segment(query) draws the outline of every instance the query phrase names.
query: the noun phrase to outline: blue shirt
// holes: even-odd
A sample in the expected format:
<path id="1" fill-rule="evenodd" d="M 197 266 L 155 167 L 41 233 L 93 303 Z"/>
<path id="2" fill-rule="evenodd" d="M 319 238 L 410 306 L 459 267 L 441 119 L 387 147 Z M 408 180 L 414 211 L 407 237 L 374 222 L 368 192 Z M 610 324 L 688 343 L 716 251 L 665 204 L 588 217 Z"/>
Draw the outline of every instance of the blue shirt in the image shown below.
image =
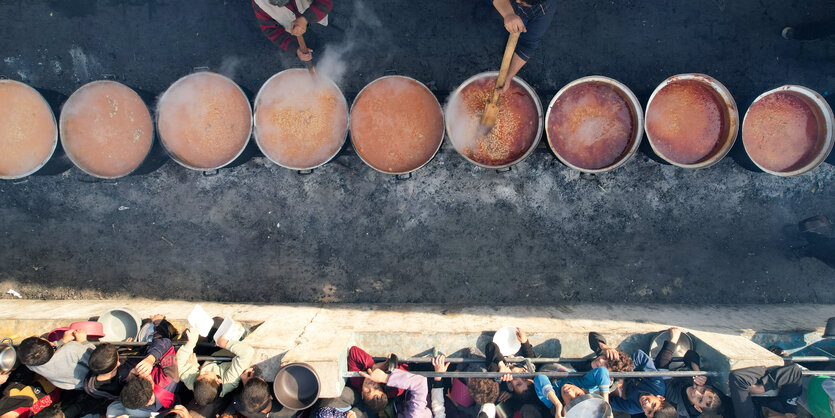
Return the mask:
<path id="1" fill-rule="evenodd" d="M 603 367 L 599 367 L 590 371 L 581 377 L 571 377 L 559 380 L 555 380 L 552 384 L 545 375 L 538 375 L 534 380 L 536 394 L 541 401 L 549 408 L 553 407 L 553 403 L 547 398 L 548 392 L 556 390 L 558 398 L 561 394 L 561 387 L 567 384 L 572 384 L 591 393 L 599 392 L 604 393 L 608 393 L 611 385 L 611 378 L 607 369 Z"/>
<path id="2" fill-rule="evenodd" d="M 628 378 L 624 384 L 627 390 L 625 399 L 617 396 L 610 397 L 610 403 L 614 411 L 619 411 L 631 414 L 639 414 L 643 412 L 639 399 L 643 393 L 648 393 L 654 395 L 664 396 L 666 387 L 663 378 L 659 377 L 646 377 L 640 379 L 637 384 L 631 384 L 635 381 Z M 643 350 L 638 350 L 632 356 L 635 367 L 634 371 L 657 371 L 653 361 Z"/>

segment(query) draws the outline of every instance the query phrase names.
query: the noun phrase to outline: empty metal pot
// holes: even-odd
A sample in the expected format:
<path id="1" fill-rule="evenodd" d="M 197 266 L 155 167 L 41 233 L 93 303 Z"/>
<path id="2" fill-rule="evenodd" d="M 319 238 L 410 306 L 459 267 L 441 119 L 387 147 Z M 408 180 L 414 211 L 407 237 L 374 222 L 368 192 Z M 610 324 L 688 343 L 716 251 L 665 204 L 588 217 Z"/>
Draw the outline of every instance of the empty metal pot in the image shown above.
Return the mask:
<path id="1" fill-rule="evenodd" d="M 292 410 L 303 410 L 309 408 L 318 400 L 320 391 L 320 381 L 317 373 L 312 367 L 304 363 L 291 363 L 281 368 L 276 377 L 274 383 L 274 392 L 278 401 L 285 407 Z"/>
<path id="2" fill-rule="evenodd" d="M 3 338 L 0 342 L 3 347 L 0 351 L 0 372 L 4 373 L 8 373 L 13 369 L 17 359 L 16 355 L 16 351 L 13 345 L 13 340 L 9 338 Z"/>
<path id="3" fill-rule="evenodd" d="M 612 415 L 612 411 L 609 403 L 604 400 L 599 394 L 585 394 L 574 399 L 566 405 L 566 418 L 606 418 Z"/>

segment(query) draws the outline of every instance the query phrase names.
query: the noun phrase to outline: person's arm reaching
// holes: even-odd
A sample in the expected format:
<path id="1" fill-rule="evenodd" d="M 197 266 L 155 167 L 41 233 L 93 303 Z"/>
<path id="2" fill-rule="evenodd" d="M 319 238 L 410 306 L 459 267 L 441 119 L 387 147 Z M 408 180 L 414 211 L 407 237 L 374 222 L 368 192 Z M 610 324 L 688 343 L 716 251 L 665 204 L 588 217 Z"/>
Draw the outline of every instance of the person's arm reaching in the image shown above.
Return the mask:
<path id="1" fill-rule="evenodd" d="M 656 367 L 660 369 L 667 369 L 673 358 L 681 333 L 681 328 L 673 327 L 669 329 L 671 335 L 669 340 L 665 341 L 661 349 L 654 362 Z"/>
<path id="2" fill-rule="evenodd" d="M 547 408 L 553 407 L 556 403 L 552 400 L 551 395 L 556 393 L 555 390 L 550 381 L 549 378 L 544 375 L 537 375 L 534 379 L 535 392 L 539 400 L 543 402 Z"/>
<path id="3" fill-rule="evenodd" d="M 254 349 L 246 343 L 241 341 L 231 341 L 227 343 L 225 348 L 234 354 L 235 356 L 231 363 L 229 368 L 223 373 L 222 380 L 224 386 L 234 383 L 236 387 L 238 380 L 243 372 L 251 365 L 254 355 Z M 234 387 L 231 386 L 223 388 L 222 396 L 234 389 Z"/>
<path id="4" fill-rule="evenodd" d="M 493 5 L 500 14 L 504 20 L 504 26 L 509 33 L 518 33 L 527 31 L 523 21 L 515 12 L 510 2 L 512 0 L 493 0 Z"/>
<path id="5" fill-rule="evenodd" d="M 188 341 L 176 351 L 176 361 L 178 368 L 179 379 L 189 390 L 193 390 L 193 385 L 196 378 L 199 373 L 199 368 L 194 355 L 194 349 L 199 337 L 198 331 L 194 328 L 188 328 L 185 332 Z"/>
<path id="6" fill-rule="evenodd" d="M 390 375 L 378 369 L 368 371 L 371 373 L 360 372 L 363 377 L 369 378 L 376 382 L 400 389 L 405 389 L 408 393 L 405 408 L 397 414 L 403 414 L 403 416 L 412 417 L 424 416 L 431 413 L 427 407 L 427 403 L 428 387 L 426 378 L 397 369 L 392 371 Z"/>
<path id="7" fill-rule="evenodd" d="M 259 7 L 255 4 L 254 0 L 252 0 L 252 6 L 260 28 L 267 38 L 274 44 L 285 51 L 289 51 L 292 49 L 298 49 L 298 43 L 295 37 L 290 34 L 287 30 Z"/>

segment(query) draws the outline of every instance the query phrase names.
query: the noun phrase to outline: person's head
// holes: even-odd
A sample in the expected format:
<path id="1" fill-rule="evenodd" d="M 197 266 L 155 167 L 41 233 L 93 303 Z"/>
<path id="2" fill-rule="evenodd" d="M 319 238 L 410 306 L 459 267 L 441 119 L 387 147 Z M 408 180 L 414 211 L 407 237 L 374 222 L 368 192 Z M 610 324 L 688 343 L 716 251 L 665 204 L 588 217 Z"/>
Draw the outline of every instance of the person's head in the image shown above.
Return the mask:
<path id="1" fill-rule="evenodd" d="M 512 391 L 515 398 L 523 400 L 536 399 L 535 388 L 534 390 L 533 380 L 525 378 L 515 377 L 507 383 Z M 516 366 L 510 368 L 512 373 L 527 373 L 526 369 Z"/>
<path id="2" fill-rule="evenodd" d="M 667 402 L 663 396 L 655 395 L 647 393 L 640 394 L 639 401 L 640 405 L 647 418 L 674 418 L 676 415 L 676 408 Z"/>
<path id="3" fill-rule="evenodd" d="M 216 374 L 211 372 L 201 372 L 195 380 L 193 390 L 195 402 L 202 407 L 210 404 L 220 396 L 222 379 Z"/>
<path id="4" fill-rule="evenodd" d="M 39 366 L 48 362 L 54 353 L 54 347 L 47 340 L 37 337 L 32 336 L 25 339 L 20 343 L 17 349 L 18 355 L 22 363 L 27 366 Z"/>
<path id="5" fill-rule="evenodd" d="M 191 416 L 187 409 L 182 405 L 176 405 L 176 406 L 169 411 L 169 412 L 164 415 L 164 418 L 191 418 Z"/>
<path id="6" fill-rule="evenodd" d="M 109 373 L 116 369 L 119 362 L 117 349 L 115 345 L 107 343 L 102 343 L 91 353 L 88 364 L 91 372 L 96 375 Z"/>
<path id="7" fill-rule="evenodd" d="M 533 404 L 524 404 L 519 410 L 519 418 L 543 418 L 543 417 L 538 406 L 536 406 Z"/>
<path id="8" fill-rule="evenodd" d="M 591 366 L 593 368 L 604 367 L 613 372 L 626 372 L 634 370 L 634 364 L 632 358 L 622 350 L 618 349 L 618 358 L 615 360 L 609 360 L 604 354 L 597 357 L 592 361 Z"/>
<path id="9" fill-rule="evenodd" d="M 370 413 L 377 413 L 383 411 L 387 405 L 388 400 L 382 384 L 375 382 L 367 377 L 362 383 L 361 397 Z"/>
<path id="10" fill-rule="evenodd" d="M 476 403 L 481 404 L 494 403 L 499 395 L 499 384 L 494 379 L 482 378 L 470 378 L 467 382 L 468 391 L 470 395 L 475 401 Z"/>
<path id="11" fill-rule="evenodd" d="M 578 386 L 569 383 L 565 383 L 561 388 L 560 396 L 562 399 L 564 404 L 568 404 L 574 399 L 587 393 L 584 389 L 578 387 Z"/>
<path id="12" fill-rule="evenodd" d="M 716 389 L 708 385 L 696 386 L 698 385 L 692 385 L 686 389 L 687 397 L 696 410 L 703 414 L 721 414 L 722 402 L 721 397 Z"/>
<path id="13" fill-rule="evenodd" d="M 252 377 L 244 384 L 241 393 L 240 398 L 243 409 L 247 412 L 252 414 L 263 413 L 265 414 L 270 412 L 272 405 L 272 398 L 269 386 L 265 380 L 259 377 Z"/>
<path id="14" fill-rule="evenodd" d="M 120 393 L 120 400 L 125 407 L 129 409 L 139 409 L 154 403 L 155 399 L 153 391 L 153 383 L 151 377 L 131 376 L 125 384 Z"/>
<path id="15" fill-rule="evenodd" d="M 64 413 L 59 405 L 53 404 L 43 409 L 36 414 L 40 418 L 63 418 L 65 417 Z"/>

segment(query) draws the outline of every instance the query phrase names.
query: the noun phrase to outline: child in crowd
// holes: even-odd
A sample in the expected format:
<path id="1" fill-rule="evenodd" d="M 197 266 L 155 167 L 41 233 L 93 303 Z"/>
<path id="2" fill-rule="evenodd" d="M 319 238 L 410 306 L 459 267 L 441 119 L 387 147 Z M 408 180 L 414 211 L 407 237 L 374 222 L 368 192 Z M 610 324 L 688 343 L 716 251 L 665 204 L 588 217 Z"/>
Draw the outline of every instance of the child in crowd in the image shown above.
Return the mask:
<path id="1" fill-rule="evenodd" d="M 84 383 L 84 391 L 93 398 L 111 400 L 111 401 L 119 399 L 122 388 L 132 371 L 141 360 L 137 359 L 129 359 L 123 362 L 119 358 L 117 346 L 107 343 L 103 343 L 98 345 L 90 356 L 89 361 L 90 373 Z M 144 361 L 151 361 L 150 358 L 162 358 L 170 346 L 171 332 L 176 330 L 168 322 L 163 315 L 155 315 L 150 318 L 154 325 L 154 334 L 153 339 L 145 350 L 146 357 Z"/>
<path id="2" fill-rule="evenodd" d="M 60 341 L 58 348 L 44 338 L 30 337 L 23 340 L 18 347 L 18 355 L 21 362 L 34 372 L 45 378 L 55 386 L 61 389 L 68 390 L 82 389 L 89 370 L 88 366 L 89 358 L 94 348 L 93 344 L 87 342 L 87 333 L 82 330 L 67 330 Z"/>
<path id="3" fill-rule="evenodd" d="M 370 413 L 378 413 L 384 410 L 390 400 L 402 395 L 406 391 L 401 388 L 391 387 L 386 388 L 385 386 L 369 378 L 350 378 L 349 385 L 361 394 L 362 400 Z M 358 347 L 354 346 L 349 349 L 347 363 L 349 371 L 364 372 L 370 370 L 396 368 L 403 371 L 409 371 L 408 365 L 404 364 L 396 364 L 396 357 L 390 357 L 390 361 L 375 363 L 372 357 L 366 352 Z"/>
<path id="4" fill-rule="evenodd" d="M 682 378 L 672 379 L 666 382 L 665 396 L 646 395 L 641 397 L 640 403 L 645 415 L 650 418 L 668 416 L 682 418 L 694 418 L 703 415 L 722 415 L 723 404 L 721 392 L 712 386 L 707 384 L 707 378 L 703 376 L 697 376 L 692 378 Z M 670 338 L 663 345 L 655 360 L 655 364 L 658 369 L 668 369 L 674 354 L 682 332 L 678 327 L 669 328 Z M 684 369 L 696 371 L 701 370 L 701 358 L 694 350 L 688 350 L 684 356 Z"/>
<path id="5" fill-rule="evenodd" d="M 777 412 L 787 414 L 797 414 L 797 402 L 802 392 L 802 370 L 796 363 L 785 366 L 763 367 L 759 366 L 743 368 L 731 371 L 729 378 L 729 387 L 736 417 L 756 418 L 762 416 L 762 408 L 765 407 Z M 774 396 L 752 398 L 752 395 L 759 395 L 771 391 L 776 392 Z"/>
<path id="6" fill-rule="evenodd" d="M 170 339 L 164 336 L 154 340 L 159 341 L 153 354 L 149 352 L 147 356 L 136 364 L 131 370 L 120 392 L 119 400 L 112 402 L 107 409 L 107 417 L 111 418 L 123 415 L 129 415 L 133 417 L 149 417 L 161 412 L 167 411 L 176 405 L 176 388 L 179 382 L 178 368 L 174 348 Z M 160 357 L 156 357 L 161 352 Z"/>
<path id="7" fill-rule="evenodd" d="M 610 389 L 612 381 L 609 375 L 609 371 L 604 367 L 598 367 L 593 369 L 581 377 L 573 377 L 561 379 L 556 379 L 552 382 L 544 375 L 538 375 L 534 380 L 536 394 L 546 407 L 552 410 L 555 416 L 564 416 L 563 407 L 577 397 L 589 393 L 599 393 L 608 403 Z"/>
<path id="8" fill-rule="evenodd" d="M 217 342 L 218 347 L 227 350 L 233 354 L 235 358 L 230 362 L 220 362 L 210 361 L 204 362 L 202 366 L 198 365 L 194 351 L 199 335 L 195 329 L 189 328 L 185 332 L 188 342 L 177 351 L 177 362 L 179 366 L 179 373 L 180 379 L 189 390 L 193 390 L 195 403 L 201 407 L 212 404 L 216 399 L 222 398 L 238 387 L 241 380 L 241 374 L 251 365 L 254 355 L 254 351 L 247 343 L 240 341 L 229 341 L 221 336 Z M 220 355 L 224 351 L 220 351 L 213 354 Z"/>
<path id="9" fill-rule="evenodd" d="M 393 370 L 390 374 L 379 369 L 368 369 L 367 372 L 359 371 L 363 377 L 381 385 L 404 390 L 404 394 L 396 399 L 396 404 L 397 418 L 432 418 L 432 413 L 427 406 L 428 387 L 426 378 L 398 369 Z"/>

